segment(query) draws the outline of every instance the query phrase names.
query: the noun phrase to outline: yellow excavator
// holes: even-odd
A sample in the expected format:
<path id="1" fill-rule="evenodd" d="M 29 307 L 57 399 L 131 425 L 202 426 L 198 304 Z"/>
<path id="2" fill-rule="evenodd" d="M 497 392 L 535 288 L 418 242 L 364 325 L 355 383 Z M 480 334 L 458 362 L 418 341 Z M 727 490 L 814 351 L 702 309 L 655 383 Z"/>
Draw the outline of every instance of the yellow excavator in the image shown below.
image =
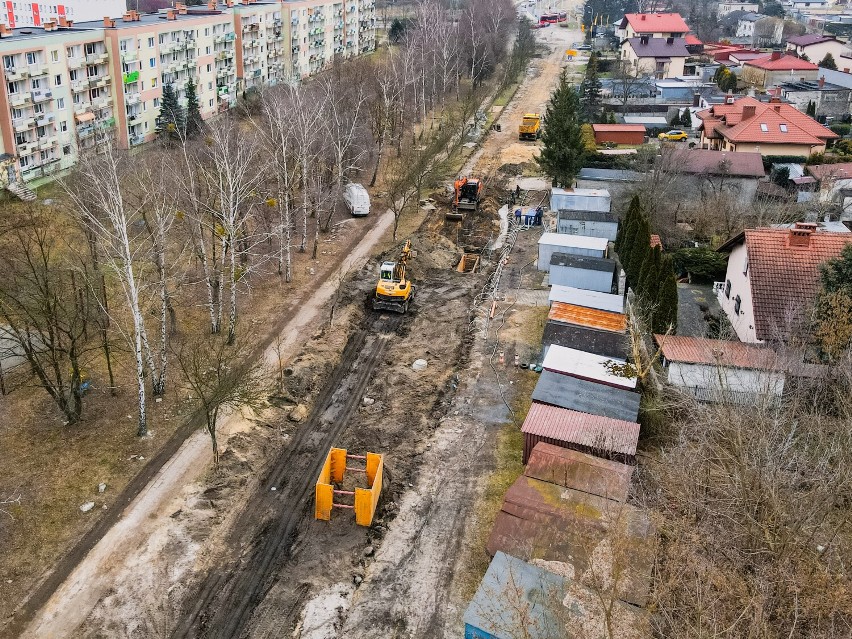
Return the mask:
<path id="1" fill-rule="evenodd" d="M 410 280 L 406 278 L 406 268 L 408 259 L 412 257 L 411 241 L 407 240 L 403 246 L 398 261 L 389 261 L 383 262 L 380 268 L 380 274 L 372 304 L 374 310 L 387 310 L 402 313 L 407 312 L 409 305 L 415 294 L 415 289 Z"/>

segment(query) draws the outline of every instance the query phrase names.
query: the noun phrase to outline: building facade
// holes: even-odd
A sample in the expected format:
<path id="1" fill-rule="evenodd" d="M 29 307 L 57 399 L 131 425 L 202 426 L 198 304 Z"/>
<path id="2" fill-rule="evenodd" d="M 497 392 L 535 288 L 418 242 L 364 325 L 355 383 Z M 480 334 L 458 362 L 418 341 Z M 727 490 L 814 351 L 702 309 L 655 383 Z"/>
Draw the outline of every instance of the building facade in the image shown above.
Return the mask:
<path id="1" fill-rule="evenodd" d="M 125 0 L 63 0 L 62 4 L 46 4 L 18 1 L 4 1 L 0 7 L 0 22 L 9 28 L 43 27 L 46 22 L 57 22 L 61 19 L 79 22 L 95 20 L 99 20 L 105 15 L 121 15 L 126 9 Z"/>
<path id="2" fill-rule="evenodd" d="M 236 105 L 238 96 L 245 92 L 307 77 L 327 67 L 336 58 L 350 58 L 376 49 L 374 0 L 303 0 L 298 2 L 250 1 L 240 4 L 210 0 L 206 8 L 181 5 L 150 15 L 127 10 L 120 17 L 78 22 L 64 18 L 44 22 L 40 28 L 8 28 L 0 23 L 0 51 L 3 86 L 0 90 L 0 156 L 3 166 L 0 187 L 39 179 L 73 166 L 80 152 L 97 146 L 102 131 L 110 132 L 120 148 L 133 148 L 155 138 L 164 85 L 171 85 L 182 105 L 186 105 L 186 89 L 190 80 L 195 84 L 201 115 L 205 119 Z"/>

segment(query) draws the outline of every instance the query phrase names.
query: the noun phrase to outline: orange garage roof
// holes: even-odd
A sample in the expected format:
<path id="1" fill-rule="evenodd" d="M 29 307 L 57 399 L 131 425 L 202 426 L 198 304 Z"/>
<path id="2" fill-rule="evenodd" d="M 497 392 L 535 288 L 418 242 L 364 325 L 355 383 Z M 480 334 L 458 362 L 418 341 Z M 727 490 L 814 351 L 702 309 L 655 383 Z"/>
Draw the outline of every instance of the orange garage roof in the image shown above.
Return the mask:
<path id="1" fill-rule="evenodd" d="M 624 332 L 626 328 L 626 318 L 625 314 L 609 312 L 560 302 L 553 302 L 548 317 L 551 320 L 615 332 Z"/>

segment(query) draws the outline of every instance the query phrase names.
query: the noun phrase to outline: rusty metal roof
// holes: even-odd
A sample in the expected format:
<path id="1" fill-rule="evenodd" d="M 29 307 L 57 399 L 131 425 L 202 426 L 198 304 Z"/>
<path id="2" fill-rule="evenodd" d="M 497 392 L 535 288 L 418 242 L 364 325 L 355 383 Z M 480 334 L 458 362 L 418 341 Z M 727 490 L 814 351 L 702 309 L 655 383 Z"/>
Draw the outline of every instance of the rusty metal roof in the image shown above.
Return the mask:
<path id="1" fill-rule="evenodd" d="M 524 474 L 529 477 L 620 502 L 626 502 L 634 467 L 623 463 L 599 458 L 595 456 L 539 441 L 535 446 L 528 461 Z"/>
<path id="2" fill-rule="evenodd" d="M 662 354 L 668 361 L 695 364 L 703 364 L 715 366 L 727 366 L 736 368 L 773 370 L 779 367 L 778 358 L 772 349 L 738 342 L 694 337 L 654 334 L 655 341 L 660 345 Z"/>
<path id="3" fill-rule="evenodd" d="M 548 316 L 549 320 L 564 322 L 604 330 L 616 332 L 626 332 L 626 314 L 610 312 L 566 303 L 553 301 Z"/>
<path id="4" fill-rule="evenodd" d="M 618 599 L 643 607 L 648 601 L 651 570 L 655 549 L 655 532 L 648 516 L 644 511 L 627 504 L 521 475 L 508 490 L 487 544 L 488 552 L 493 555 L 498 551 L 526 560 L 558 561 L 570 564 L 578 581 L 582 583 L 592 577 L 591 572 L 604 570 L 610 567 L 621 572 L 616 588 Z"/>
<path id="5" fill-rule="evenodd" d="M 538 382 L 533 392 L 532 399 L 536 402 L 592 415 L 607 417 L 628 422 L 635 422 L 638 416 L 640 397 L 638 393 L 628 390 L 609 386 L 545 370 L 541 374 Z M 555 428 L 563 422 L 553 422 Z M 555 420 L 557 414 L 552 414 Z"/>
<path id="6" fill-rule="evenodd" d="M 634 422 L 596 415 L 539 403 L 534 400 L 522 426 L 522 432 L 565 442 L 578 444 L 590 449 L 608 451 L 629 456 L 635 456 L 641 426 Z M 558 377 L 567 377 L 556 374 L 550 373 Z"/>

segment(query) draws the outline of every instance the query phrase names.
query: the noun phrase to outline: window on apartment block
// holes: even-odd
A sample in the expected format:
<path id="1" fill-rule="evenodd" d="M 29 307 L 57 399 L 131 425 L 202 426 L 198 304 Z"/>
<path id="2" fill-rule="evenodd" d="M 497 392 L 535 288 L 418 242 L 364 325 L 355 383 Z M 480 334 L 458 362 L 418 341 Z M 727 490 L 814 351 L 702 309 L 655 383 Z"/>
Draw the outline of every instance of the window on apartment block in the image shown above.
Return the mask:
<path id="1" fill-rule="evenodd" d="M 213 82 L 211 81 L 212 82 L 208 82 L 208 90 L 213 90 Z"/>
<path id="2" fill-rule="evenodd" d="M 82 94 L 80 93 L 75 93 L 74 95 L 73 93 L 72 101 L 74 105 L 78 105 L 82 103 Z"/>
<path id="3" fill-rule="evenodd" d="M 62 84 L 62 79 L 63 79 L 61 74 L 58 74 L 54 76 L 54 86 L 61 86 Z"/>
<path id="4" fill-rule="evenodd" d="M 45 136 L 46 134 L 46 127 L 42 126 L 38 126 L 40 127 L 37 127 L 37 136 L 40 138 Z"/>
<path id="5" fill-rule="evenodd" d="M 79 74 L 78 75 L 78 70 L 70 70 L 69 72 L 69 76 L 71 81 L 75 81 L 78 80 Z"/>
<path id="6" fill-rule="evenodd" d="M 206 66 L 206 70 L 208 73 L 212 71 L 213 64 L 207 64 Z"/>
<path id="7" fill-rule="evenodd" d="M 20 164 L 22 168 L 24 168 L 28 167 L 31 163 L 31 156 L 21 156 L 19 159 Z"/>
<path id="8" fill-rule="evenodd" d="M 13 69 L 15 66 L 15 61 L 14 56 L 10 55 L 3 55 L 3 64 L 5 69 Z"/>
<path id="9" fill-rule="evenodd" d="M 27 64 L 36 64 L 38 60 L 36 52 L 27 52 L 26 55 Z"/>
<path id="10" fill-rule="evenodd" d="M 88 66 L 87 65 L 86 70 L 87 77 L 94 77 L 98 75 L 98 71 L 97 66 Z"/>
<path id="11" fill-rule="evenodd" d="M 41 80 L 39 79 L 32 79 L 31 81 L 31 85 L 32 89 L 40 89 L 41 87 Z"/>
<path id="12" fill-rule="evenodd" d="M 208 105 L 209 107 L 213 107 L 213 99 L 209 99 L 208 101 Z"/>
<path id="13" fill-rule="evenodd" d="M 166 38 L 166 34 L 159 34 L 158 39 L 159 44 L 161 45 L 165 43 Z"/>
<path id="14" fill-rule="evenodd" d="M 205 52 L 207 55 L 211 54 L 211 47 L 206 45 Z"/>
<path id="15" fill-rule="evenodd" d="M 724 288 L 726 298 L 730 299 L 731 286 L 731 282 L 730 280 L 726 280 L 725 286 L 725 290 Z"/>
<path id="16" fill-rule="evenodd" d="M 16 133 L 15 136 L 16 144 L 19 145 L 25 144 L 28 141 L 26 133 Z"/>
<path id="17" fill-rule="evenodd" d="M 739 315 L 741 306 L 741 298 L 738 294 L 734 299 L 734 310 L 735 314 Z"/>
<path id="18" fill-rule="evenodd" d="M 64 97 L 57 98 L 56 105 L 57 109 L 64 109 L 65 107 Z"/>
<path id="19" fill-rule="evenodd" d="M 151 88 L 156 88 L 158 84 L 158 82 L 157 78 L 155 78 L 151 80 Z"/>
<path id="20" fill-rule="evenodd" d="M 8 92 L 9 94 L 13 94 L 18 93 L 20 87 L 20 83 L 18 82 L 13 81 L 11 82 L 7 82 L 7 86 Z"/>
<path id="21" fill-rule="evenodd" d="M 96 43 L 85 43 L 84 48 L 85 54 L 88 55 L 92 55 L 96 53 L 97 51 L 96 47 Z"/>
<path id="22" fill-rule="evenodd" d="M 68 129 L 67 122 L 63 120 L 63 121 L 60 122 L 60 132 L 67 132 Z"/>
<path id="23" fill-rule="evenodd" d="M 66 156 L 71 155 L 71 146 L 69 145 L 65 145 L 62 149 L 63 155 Z"/>
<path id="24" fill-rule="evenodd" d="M 146 121 L 144 124 L 144 130 L 147 132 L 149 128 L 149 123 Z"/>
<path id="25" fill-rule="evenodd" d="M 149 37 L 148 40 L 148 46 L 149 48 L 153 48 L 155 45 L 155 41 L 154 37 Z"/>
<path id="26" fill-rule="evenodd" d="M 100 97 L 102 92 L 101 88 L 96 88 L 90 89 L 90 97 L 93 101 L 94 100 Z"/>
<path id="27" fill-rule="evenodd" d="M 153 105 L 155 108 L 159 108 L 160 104 L 160 98 L 154 98 L 153 101 Z"/>
<path id="28" fill-rule="evenodd" d="M 50 53 L 50 59 L 52 63 L 58 62 L 59 58 L 59 54 L 58 50 L 52 50 Z"/>
<path id="29" fill-rule="evenodd" d="M 151 68 L 155 68 L 156 66 L 156 59 L 154 58 L 150 58 L 149 61 L 149 67 Z"/>
<path id="30" fill-rule="evenodd" d="M 17 108 L 13 108 L 12 111 L 12 115 L 13 119 L 19 119 L 23 117 L 23 112 L 21 109 Z"/>

